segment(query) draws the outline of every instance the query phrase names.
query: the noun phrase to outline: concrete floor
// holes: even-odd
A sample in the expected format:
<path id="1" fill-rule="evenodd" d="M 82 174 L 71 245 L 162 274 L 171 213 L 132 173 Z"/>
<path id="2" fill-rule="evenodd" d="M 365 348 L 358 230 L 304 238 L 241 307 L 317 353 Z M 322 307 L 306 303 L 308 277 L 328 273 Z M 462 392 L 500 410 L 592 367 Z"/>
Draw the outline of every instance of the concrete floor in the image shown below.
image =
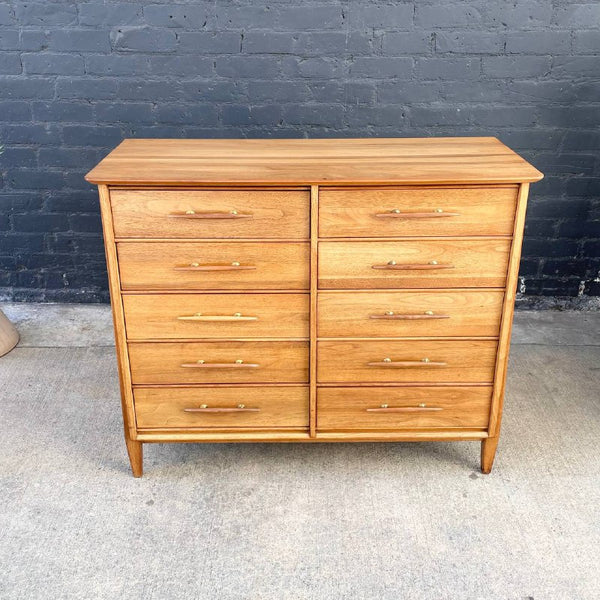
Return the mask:
<path id="1" fill-rule="evenodd" d="M 145 476 L 139 481 L 130 476 L 123 441 L 109 309 L 101 306 L 4 305 L 5 312 L 17 323 L 22 335 L 21 345 L 0 360 L 0 416 L 4 434 L 0 439 L 0 599 L 151 599 L 184 598 L 237 600 L 372 599 L 597 600 L 600 596 L 600 462 L 597 457 L 600 427 L 600 313 L 520 312 L 516 317 L 502 437 L 493 473 L 483 477 L 478 471 L 479 445 L 474 443 L 267 445 L 146 445 Z"/>

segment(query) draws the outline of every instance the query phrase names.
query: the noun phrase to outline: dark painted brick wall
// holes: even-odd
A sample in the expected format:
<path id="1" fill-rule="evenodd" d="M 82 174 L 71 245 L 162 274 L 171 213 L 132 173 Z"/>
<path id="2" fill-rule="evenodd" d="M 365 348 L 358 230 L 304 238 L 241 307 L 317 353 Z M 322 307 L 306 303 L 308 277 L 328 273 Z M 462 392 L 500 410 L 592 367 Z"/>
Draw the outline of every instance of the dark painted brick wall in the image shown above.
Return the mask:
<path id="1" fill-rule="evenodd" d="M 522 292 L 534 295 L 598 295 L 600 262 L 600 130 L 600 3 L 559 0 L 385 2 L 381 1 L 282 2 L 216 0 L 208 2 L 123 2 L 0 1 L 0 139 L 6 150 L 0 158 L 0 291 L 6 299 L 28 300 L 102 301 L 108 299 L 96 193 L 83 179 L 83 174 L 124 137 L 284 137 L 496 135 L 547 174 L 532 190 L 522 268 Z"/>

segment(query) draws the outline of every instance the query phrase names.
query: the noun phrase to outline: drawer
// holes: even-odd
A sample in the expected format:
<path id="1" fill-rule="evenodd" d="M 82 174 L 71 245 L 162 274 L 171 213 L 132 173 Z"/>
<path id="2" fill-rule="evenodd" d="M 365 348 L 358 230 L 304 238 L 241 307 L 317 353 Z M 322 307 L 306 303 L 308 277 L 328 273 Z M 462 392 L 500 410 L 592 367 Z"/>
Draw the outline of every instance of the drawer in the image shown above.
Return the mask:
<path id="1" fill-rule="evenodd" d="M 129 340 L 162 339 L 274 337 L 309 338 L 309 296 L 305 294 L 235 294 L 206 294 L 163 294 L 123 295 L 127 335 Z"/>
<path id="2" fill-rule="evenodd" d="M 374 387 L 320 388 L 318 392 L 317 409 L 317 429 L 322 430 L 373 430 L 427 428 L 486 428 L 488 424 L 492 391 L 492 387 Z"/>
<path id="3" fill-rule="evenodd" d="M 205 243 L 183 242 L 125 242 L 117 244 L 122 290 L 163 289 L 309 289 L 309 243 L 209 242 Z"/>
<path id="4" fill-rule="evenodd" d="M 319 236 L 324 237 L 371 237 L 497 235 L 512 235 L 517 198 L 517 186 L 503 187 L 424 188 L 323 189 L 319 190 Z"/>
<path id="5" fill-rule="evenodd" d="M 318 336 L 323 337 L 375 337 L 498 336 L 504 295 L 502 291 L 453 290 L 449 291 L 423 291 L 319 292 L 318 297 Z"/>
<path id="6" fill-rule="evenodd" d="M 110 195 L 115 237 L 156 238 L 281 238 L 309 239 L 309 217 L 310 197 L 308 191 L 249 191 L 227 190 L 111 190 Z"/>
<path id="7" fill-rule="evenodd" d="M 476 383 L 488 383 L 493 381 L 497 343 L 493 341 L 416 340 L 396 341 L 387 340 L 345 341 L 318 341 L 318 381 L 337 383 L 371 382 Z"/>
<path id="8" fill-rule="evenodd" d="M 318 263 L 319 271 L 319 287 L 324 289 L 345 288 L 437 288 L 460 287 L 501 287 L 505 285 L 510 246 L 510 239 L 484 239 L 462 240 L 429 240 L 370 242 L 320 242 Z"/>
<path id="9" fill-rule="evenodd" d="M 128 344 L 133 384 L 234 383 L 304 383 L 308 381 L 308 342 L 225 342 L 153 343 L 132 343 Z"/>
<path id="10" fill-rule="evenodd" d="M 308 428 L 309 400 L 308 388 L 303 386 L 276 386 L 265 387 L 157 388 L 136 388 L 134 392 L 135 411 L 138 428 L 183 428 L 187 429 L 200 428 L 274 428 L 289 427 Z"/>

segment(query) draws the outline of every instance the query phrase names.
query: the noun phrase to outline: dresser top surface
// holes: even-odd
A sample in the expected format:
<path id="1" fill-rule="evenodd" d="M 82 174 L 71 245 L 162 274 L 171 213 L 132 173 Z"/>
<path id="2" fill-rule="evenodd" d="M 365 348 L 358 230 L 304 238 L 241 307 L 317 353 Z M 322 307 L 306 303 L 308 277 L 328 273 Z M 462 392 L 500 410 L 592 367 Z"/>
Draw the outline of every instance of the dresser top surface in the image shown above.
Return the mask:
<path id="1" fill-rule="evenodd" d="M 286 139 L 278 140 L 234 139 L 126 139 L 86 175 L 86 180 L 94 184 L 151 186 L 156 185 L 256 185 L 279 186 L 317 184 L 326 185 L 520 183 L 538 181 L 543 174 L 494 137 L 458 137 L 454 138 L 371 138 L 349 139 Z"/>

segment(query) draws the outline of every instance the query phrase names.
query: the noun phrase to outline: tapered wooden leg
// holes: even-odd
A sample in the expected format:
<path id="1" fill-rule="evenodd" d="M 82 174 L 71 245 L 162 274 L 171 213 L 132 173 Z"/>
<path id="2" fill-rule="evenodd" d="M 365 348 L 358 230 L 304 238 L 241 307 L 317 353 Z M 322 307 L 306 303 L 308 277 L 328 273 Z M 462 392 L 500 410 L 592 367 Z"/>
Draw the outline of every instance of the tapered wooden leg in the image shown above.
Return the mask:
<path id="1" fill-rule="evenodd" d="M 494 461 L 495 456 L 499 438 L 498 436 L 495 437 L 487 438 L 482 441 L 481 446 L 481 469 L 482 473 L 487 474 L 491 472 Z"/>
<path id="2" fill-rule="evenodd" d="M 143 473 L 143 443 L 129 439 L 126 435 L 125 439 L 133 476 L 137 478 L 142 477 Z"/>

